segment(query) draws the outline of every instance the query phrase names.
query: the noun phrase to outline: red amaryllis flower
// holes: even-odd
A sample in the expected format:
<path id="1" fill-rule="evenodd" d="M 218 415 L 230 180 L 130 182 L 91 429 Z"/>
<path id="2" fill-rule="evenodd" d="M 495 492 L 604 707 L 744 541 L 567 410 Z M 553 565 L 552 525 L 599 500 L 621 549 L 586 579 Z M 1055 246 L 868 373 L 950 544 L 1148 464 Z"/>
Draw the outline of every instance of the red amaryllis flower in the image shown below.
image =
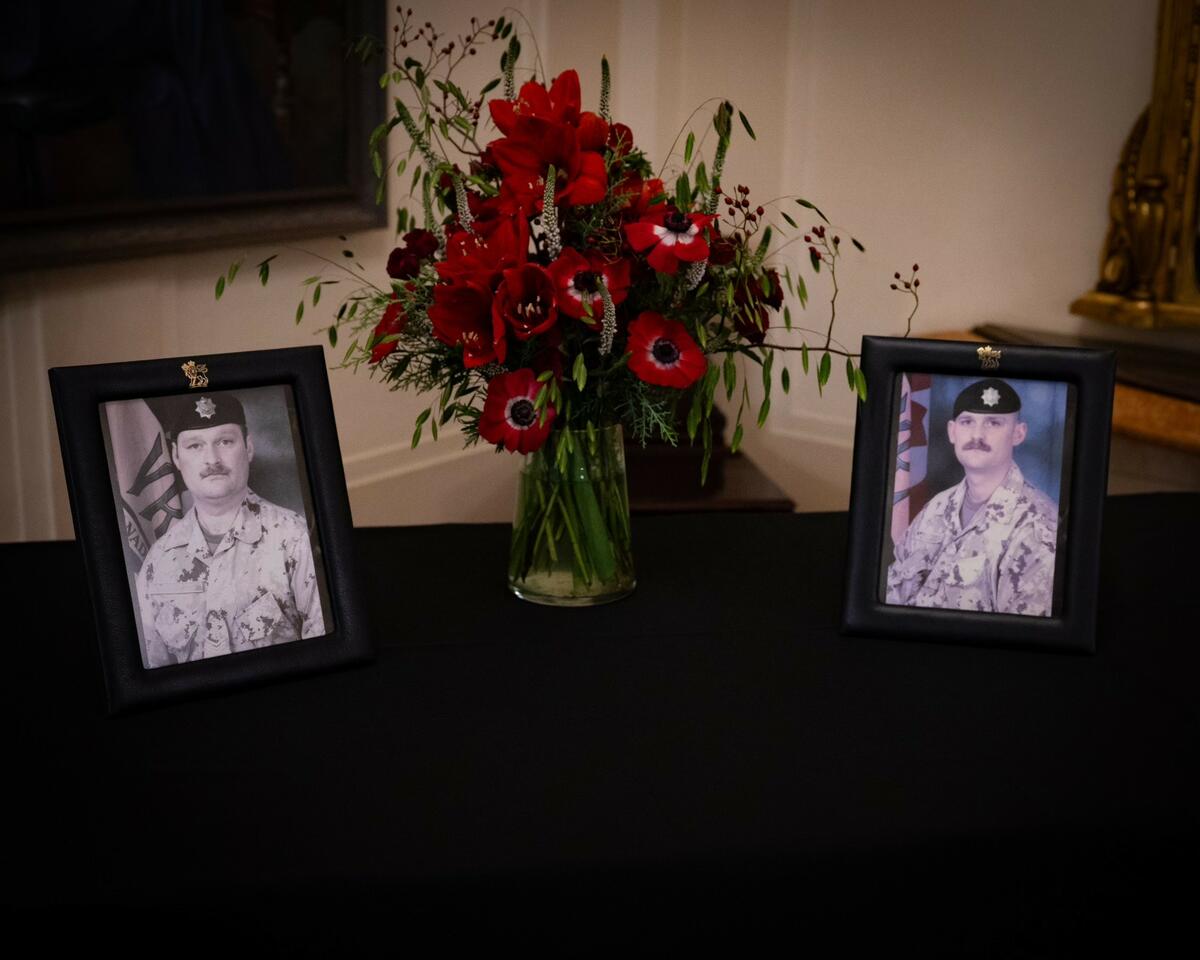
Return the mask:
<path id="1" fill-rule="evenodd" d="M 552 406 L 547 405 L 545 420 L 541 423 L 541 413 L 535 408 L 534 401 L 540 386 L 533 371 L 529 369 L 521 369 L 510 373 L 498 375 L 489 382 L 487 395 L 478 426 L 480 437 L 492 444 L 502 445 L 511 452 L 530 453 L 542 447 L 550 432 L 556 413 Z"/>
<path id="2" fill-rule="evenodd" d="M 682 324 L 646 310 L 629 326 L 627 348 L 630 369 L 643 381 L 656 385 L 683 389 L 691 385 L 705 374 L 708 364 L 703 352 L 687 332 Z"/>
<path id="3" fill-rule="evenodd" d="M 614 304 L 620 304 L 626 298 L 630 281 L 630 264 L 627 259 L 608 263 L 598 253 L 589 253 L 586 257 L 572 248 L 566 248 L 560 257 L 547 268 L 553 281 L 559 309 L 568 316 L 582 320 L 593 329 L 599 329 L 602 324 L 603 302 L 599 292 L 599 282 L 602 277 Z"/>
<path id="4" fill-rule="evenodd" d="M 511 101 L 497 99 L 489 102 L 489 108 L 497 128 L 506 136 L 511 135 L 522 118 L 531 117 L 552 122 L 577 126 L 580 121 L 581 91 L 577 71 L 568 70 L 555 77 L 549 90 L 537 81 L 529 81 L 522 85 L 515 100 Z"/>
<path id="5" fill-rule="evenodd" d="M 492 362 L 504 362 L 507 347 L 504 322 L 493 317 L 491 290 L 473 281 L 435 286 L 433 304 L 428 311 L 434 335 L 449 346 L 462 346 L 464 365 L 470 369 Z"/>
<path id="6" fill-rule="evenodd" d="M 503 279 L 496 290 L 492 308 L 494 321 L 502 327 L 506 324 L 519 340 L 526 340 L 551 328 L 557 320 L 558 314 L 555 302 L 553 282 L 547 272 L 533 263 L 503 271 Z"/>
<path id="7" fill-rule="evenodd" d="M 407 316 L 403 313 L 400 303 L 393 298 L 384 311 L 372 334 L 373 346 L 370 359 L 370 364 L 377 364 L 396 349 L 398 341 L 393 339 L 383 343 L 384 338 L 402 333 L 407 323 Z"/>
<path id="8" fill-rule="evenodd" d="M 489 146 L 504 179 L 504 183 L 521 201 L 523 209 L 528 212 L 541 209 L 544 192 L 544 178 L 550 164 L 556 168 L 555 198 L 558 204 L 580 205 L 597 203 L 604 199 L 607 189 L 607 172 L 602 154 L 580 148 L 577 128 L 566 124 L 558 124 L 535 117 L 519 117 L 512 135 L 492 142 Z"/>
<path id="9" fill-rule="evenodd" d="M 438 243 L 436 236 L 428 230 L 418 229 L 406 233 L 403 238 L 404 246 L 395 248 L 388 257 L 387 274 L 394 279 L 404 279 L 415 276 L 419 271 L 422 262 L 431 258 L 437 253 Z"/>
<path id="10" fill-rule="evenodd" d="M 622 211 L 622 218 L 627 221 L 637 221 L 663 203 L 662 199 L 665 192 L 663 181 L 657 178 L 643 180 L 638 174 L 631 174 L 614 188 L 614 196 L 625 198 L 625 205 Z"/>
<path id="11" fill-rule="evenodd" d="M 695 262 L 706 259 L 710 251 L 704 235 L 714 216 L 669 210 L 665 204 L 654 208 L 640 220 L 625 226 L 626 235 L 635 250 L 642 251 L 649 249 L 648 262 L 656 271 L 668 274 L 677 273 L 679 261 Z"/>

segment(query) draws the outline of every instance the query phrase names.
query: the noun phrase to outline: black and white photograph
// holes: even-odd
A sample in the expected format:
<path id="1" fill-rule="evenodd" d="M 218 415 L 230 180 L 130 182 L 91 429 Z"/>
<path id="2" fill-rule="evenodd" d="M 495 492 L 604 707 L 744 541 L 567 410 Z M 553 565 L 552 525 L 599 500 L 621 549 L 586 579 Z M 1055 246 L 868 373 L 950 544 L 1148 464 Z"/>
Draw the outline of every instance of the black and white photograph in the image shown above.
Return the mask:
<path id="1" fill-rule="evenodd" d="M 859 404 L 855 432 L 842 622 L 843 634 L 988 646 L 1009 646 L 1094 652 L 1098 582 L 1097 560 L 1108 469 L 1115 358 L 1108 350 L 872 336 L 863 338 L 862 367 L 868 388 L 866 401 Z"/>
<path id="2" fill-rule="evenodd" d="M 1061 580 L 1065 565 L 1058 562 L 1067 492 L 1063 481 L 1070 468 L 1063 448 L 1069 449 L 1074 411 L 1072 386 L 1062 382 L 905 372 L 898 378 L 893 453 L 894 470 L 880 586 L 882 599 L 889 604 L 1049 618 L 1061 605 Z"/>
<path id="3" fill-rule="evenodd" d="M 119 714 L 189 696 L 208 695 L 369 661 L 373 656 L 351 542 L 352 521 L 323 353 L 318 346 L 54 368 L 49 373 L 73 523 L 91 590 L 104 709 Z"/>
<path id="4" fill-rule="evenodd" d="M 151 669 L 325 635 L 332 625 L 319 539 L 311 519 L 312 509 L 290 387 L 273 386 L 241 391 L 201 391 L 166 397 L 103 403 L 101 419 L 116 508 L 125 537 L 125 561 L 134 596 L 143 666 Z"/>

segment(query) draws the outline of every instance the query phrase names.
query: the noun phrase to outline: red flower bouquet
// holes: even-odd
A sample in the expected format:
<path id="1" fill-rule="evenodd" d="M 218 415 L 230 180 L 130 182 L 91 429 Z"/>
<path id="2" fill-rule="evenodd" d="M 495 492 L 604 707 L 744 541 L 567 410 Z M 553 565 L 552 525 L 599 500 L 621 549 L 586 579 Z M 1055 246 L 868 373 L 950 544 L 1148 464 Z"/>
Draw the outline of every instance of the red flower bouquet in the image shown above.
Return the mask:
<path id="1" fill-rule="evenodd" d="M 737 409 L 732 449 L 741 442 L 749 373 L 765 385 L 756 418 L 761 426 L 769 409 L 775 350 L 797 350 L 808 373 L 810 348 L 819 354 L 814 372 L 822 389 L 830 377 L 831 355 L 845 355 L 848 386 L 865 399 L 865 382 L 854 356 L 832 339 L 833 324 L 812 343 L 781 343 L 774 334 L 793 332 L 788 298 L 804 307 L 808 296 L 802 273 L 772 257 L 772 240 L 790 230 L 804 239 L 809 269 L 835 275 L 842 244 L 817 206 L 795 196 L 752 207 L 747 187 L 725 190 L 721 177 L 737 114 L 748 137 L 755 138 L 748 119 L 726 101 L 714 112 L 714 153 L 702 157 L 688 132 L 680 166 L 666 181 L 637 146 L 636 133 L 610 116 L 610 76 L 603 60 L 596 111 L 585 110 L 577 72 L 515 83 L 521 48 L 511 22 L 474 20 L 453 42 L 401 11 L 381 85 L 396 88 L 395 113 L 369 140 L 382 196 L 390 173 L 406 174 L 421 202 L 418 216 L 400 210 L 398 228 L 404 239 L 380 269 L 385 282 L 351 290 L 327 330 L 331 344 L 349 338 L 344 365 L 368 367 L 391 386 L 437 393 L 435 402 L 418 417 L 413 440 L 456 421 L 466 439 L 529 455 L 515 530 L 510 584 L 521 595 L 537 595 L 529 583 L 540 570 L 560 577 L 557 593 L 585 603 L 619 594 L 633 585 L 618 427 L 643 444 L 652 437 L 703 444 L 702 483 L 713 443 L 710 419 L 718 388 Z M 453 80 L 456 66 L 492 42 L 503 44 L 499 76 L 473 97 Z M 405 157 L 385 156 L 386 135 L 399 126 L 410 141 Z M 796 224 L 797 205 L 822 221 L 805 233 Z M 310 278 L 313 306 L 328 279 Z M 901 290 L 916 302 L 915 276 Z M 788 370 L 782 369 L 778 381 L 788 390 Z M 258 266 L 266 283 L 270 259 Z"/>

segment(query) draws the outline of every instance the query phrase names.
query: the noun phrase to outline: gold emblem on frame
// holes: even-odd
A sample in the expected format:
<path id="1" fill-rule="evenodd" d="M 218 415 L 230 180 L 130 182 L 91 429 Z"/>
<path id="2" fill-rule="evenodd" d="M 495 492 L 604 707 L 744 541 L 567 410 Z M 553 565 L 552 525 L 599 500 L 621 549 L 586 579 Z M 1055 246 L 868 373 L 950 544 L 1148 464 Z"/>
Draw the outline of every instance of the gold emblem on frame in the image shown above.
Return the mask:
<path id="1" fill-rule="evenodd" d="M 205 388 L 209 386 L 208 370 L 206 365 L 198 364 L 195 361 L 189 360 L 180 367 L 189 380 L 189 388 Z"/>
<path id="2" fill-rule="evenodd" d="M 1001 351 L 990 346 L 984 346 L 977 349 L 977 354 L 980 360 L 982 369 L 988 370 L 999 369 L 1000 361 L 1002 355 Z"/>

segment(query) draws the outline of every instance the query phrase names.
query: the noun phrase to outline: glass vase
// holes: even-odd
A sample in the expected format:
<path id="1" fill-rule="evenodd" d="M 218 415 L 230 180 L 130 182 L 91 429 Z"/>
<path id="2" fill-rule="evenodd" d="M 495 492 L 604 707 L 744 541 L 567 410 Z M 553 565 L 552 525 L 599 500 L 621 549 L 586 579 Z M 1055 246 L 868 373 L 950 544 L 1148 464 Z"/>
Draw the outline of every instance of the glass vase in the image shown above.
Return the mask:
<path id="1" fill-rule="evenodd" d="M 585 606 L 614 601 L 630 594 L 635 586 L 622 428 L 619 424 L 610 427 L 554 431 L 540 449 L 526 456 L 521 470 L 512 535 L 508 581 L 513 594 L 531 602 L 560 606 Z"/>

